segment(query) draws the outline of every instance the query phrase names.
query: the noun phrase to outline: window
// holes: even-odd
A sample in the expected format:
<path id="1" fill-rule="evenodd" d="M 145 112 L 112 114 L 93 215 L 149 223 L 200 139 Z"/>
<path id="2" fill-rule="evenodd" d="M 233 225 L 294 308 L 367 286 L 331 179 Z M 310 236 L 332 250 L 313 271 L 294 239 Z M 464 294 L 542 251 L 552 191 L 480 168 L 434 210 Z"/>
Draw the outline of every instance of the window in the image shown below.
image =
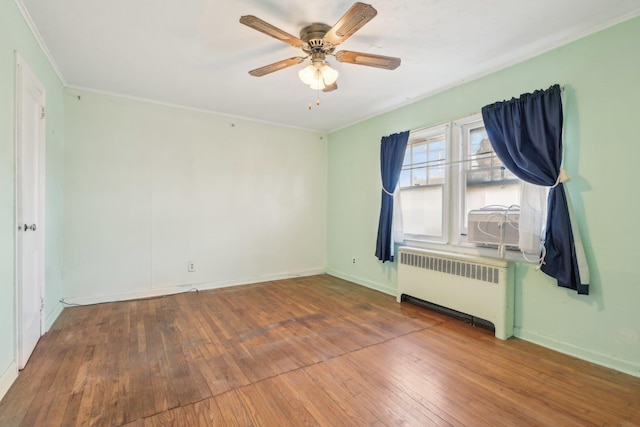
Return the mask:
<path id="1" fill-rule="evenodd" d="M 454 127 L 459 133 L 460 151 L 459 182 L 460 203 L 459 216 L 459 233 L 463 240 L 467 234 L 469 211 L 484 209 L 496 212 L 517 210 L 520 202 L 521 188 L 521 181 L 515 175 L 505 168 L 493 150 L 481 118 L 477 115 L 463 121 L 456 122 Z"/>
<path id="2" fill-rule="evenodd" d="M 400 202 L 402 213 L 404 241 L 448 243 L 455 245 L 469 245 L 467 238 L 469 212 L 510 212 L 517 211 L 521 192 L 521 181 L 505 168 L 492 149 L 481 118 L 479 114 L 452 123 L 415 131 L 410 134 L 399 182 Z M 450 230 L 447 224 L 453 224 Z"/>
<path id="3" fill-rule="evenodd" d="M 447 206 L 449 187 L 447 153 L 449 144 L 448 137 L 448 126 L 439 126 L 411 133 L 407 147 L 399 181 L 403 226 L 405 239 L 410 240 L 442 241 L 446 239 Z"/>

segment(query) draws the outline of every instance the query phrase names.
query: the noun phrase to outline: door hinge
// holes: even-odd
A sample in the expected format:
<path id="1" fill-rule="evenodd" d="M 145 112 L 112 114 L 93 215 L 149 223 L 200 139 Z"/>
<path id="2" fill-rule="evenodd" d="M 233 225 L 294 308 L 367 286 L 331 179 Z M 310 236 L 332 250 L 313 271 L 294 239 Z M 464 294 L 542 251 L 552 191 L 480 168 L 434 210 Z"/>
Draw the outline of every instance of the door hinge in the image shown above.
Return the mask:
<path id="1" fill-rule="evenodd" d="M 41 108 L 41 119 L 45 119 L 46 115 L 46 108 L 47 107 L 43 106 Z"/>
<path id="2" fill-rule="evenodd" d="M 44 297 L 42 297 L 40 298 L 41 302 L 41 305 L 40 310 L 44 310 L 45 306 L 45 302 Z"/>

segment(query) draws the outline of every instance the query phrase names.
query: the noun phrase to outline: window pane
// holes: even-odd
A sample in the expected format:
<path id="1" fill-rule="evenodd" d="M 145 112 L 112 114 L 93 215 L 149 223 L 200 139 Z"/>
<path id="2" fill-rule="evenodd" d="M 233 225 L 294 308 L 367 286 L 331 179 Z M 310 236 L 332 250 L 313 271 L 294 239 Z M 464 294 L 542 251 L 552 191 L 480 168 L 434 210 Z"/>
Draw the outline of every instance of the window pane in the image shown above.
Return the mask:
<path id="1" fill-rule="evenodd" d="M 434 141 L 429 143 L 428 159 L 429 167 L 428 180 L 429 184 L 440 184 L 444 183 L 445 175 L 445 168 L 444 163 L 446 155 L 445 147 L 445 139 Z"/>
<path id="2" fill-rule="evenodd" d="M 500 182 L 507 179 L 506 170 L 499 166 L 497 167 L 491 167 L 490 165 L 485 167 L 479 167 L 471 169 L 467 171 L 467 183 L 475 184 L 496 182 L 496 181 Z M 486 161 L 490 162 L 492 159 L 487 159 Z"/>
<path id="3" fill-rule="evenodd" d="M 400 176 L 399 180 L 399 184 L 400 188 L 406 187 L 411 185 L 411 176 L 410 171 L 406 170 L 402 170 Z"/>
<path id="4" fill-rule="evenodd" d="M 412 183 L 413 186 L 423 186 L 427 184 L 427 169 L 424 167 L 419 168 L 413 169 L 412 174 L 413 174 Z"/>
<path id="5" fill-rule="evenodd" d="M 491 146 L 489 141 L 488 136 L 484 127 L 480 127 L 469 130 L 469 153 L 477 155 L 488 152 L 492 152 Z"/>
<path id="6" fill-rule="evenodd" d="M 411 135 L 406 151 L 400 178 L 401 192 L 401 205 L 405 238 L 415 240 L 435 240 L 442 241 L 445 236 L 443 213 L 448 208 L 444 204 L 446 197 L 448 168 L 445 164 L 449 143 L 446 137 L 448 128 L 441 126 L 419 131 Z"/>
<path id="7" fill-rule="evenodd" d="M 499 161 L 493 152 L 492 148 L 484 127 L 478 127 L 469 130 L 468 134 L 467 149 L 467 154 L 470 161 L 467 165 L 467 184 L 472 183 L 482 183 L 490 182 L 495 179 L 499 179 L 500 175 L 494 176 L 494 168 L 498 168 L 498 173 L 501 165 Z"/>
<path id="8" fill-rule="evenodd" d="M 493 150 L 484 126 L 480 124 L 468 126 L 463 134 L 463 160 L 467 160 L 463 169 L 464 195 L 463 193 L 464 207 L 461 213 L 462 234 L 466 232 L 468 225 L 468 213 L 472 210 L 487 208 L 505 209 L 509 207 L 520 203 L 521 181 L 505 168 Z"/>
<path id="9" fill-rule="evenodd" d="M 467 166 L 467 170 L 474 172 L 467 174 L 467 182 L 479 183 L 484 182 L 511 180 L 517 180 L 516 176 L 505 168 L 493 150 L 488 136 L 484 127 L 477 127 L 469 130 L 467 138 L 466 153 L 470 161 Z"/>
<path id="10" fill-rule="evenodd" d="M 403 226 L 405 235 L 434 236 L 442 236 L 443 186 L 430 186 L 426 187 L 417 187 L 405 190 L 402 194 L 402 202 Z"/>
<path id="11" fill-rule="evenodd" d="M 412 147 L 412 162 L 415 166 L 415 164 L 422 164 L 426 163 L 427 155 L 427 143 L 422 143 L 420 144 L 414 144 Z"/>
<path id="12" fill-rule="evenodd" d="M 444 184 L 445 174 L 444 166 L 439 166 L 441 167 L 431 168 L 429 170 L 429 183 L 432 184 Z"/>

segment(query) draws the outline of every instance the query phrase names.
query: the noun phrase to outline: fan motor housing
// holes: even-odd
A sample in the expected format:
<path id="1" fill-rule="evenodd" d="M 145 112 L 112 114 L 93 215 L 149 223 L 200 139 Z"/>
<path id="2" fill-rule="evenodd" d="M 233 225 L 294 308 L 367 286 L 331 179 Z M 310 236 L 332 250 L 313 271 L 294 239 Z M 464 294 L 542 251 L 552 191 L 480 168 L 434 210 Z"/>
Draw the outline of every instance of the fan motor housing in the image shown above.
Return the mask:
<path id="1" fill-rule="evenodd" d="M 327 53 L 331 52 L 335 47 L 328 43 L 324 39 L 325 34 L 332 28 L 328 25 L 323 23 L 314 23 L 303 28 L 300 32 L 300 39 L 308 45 L 308 49 L 303 47 L 303 50 L 308 53 L 319 52 Z"/>

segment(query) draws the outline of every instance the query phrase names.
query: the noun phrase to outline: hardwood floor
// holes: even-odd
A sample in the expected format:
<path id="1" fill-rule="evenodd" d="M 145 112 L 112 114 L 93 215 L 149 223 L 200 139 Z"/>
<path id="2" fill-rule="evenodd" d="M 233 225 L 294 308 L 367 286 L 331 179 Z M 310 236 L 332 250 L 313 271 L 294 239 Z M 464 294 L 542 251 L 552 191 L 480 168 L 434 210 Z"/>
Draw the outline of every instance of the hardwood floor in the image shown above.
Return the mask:
<path id="1" fill-rule="evenodd" d="M 443 425 L 466 426 L 640 426 L 640 379 L 563 355 L 517 339 L 498 341 L 492 333 L 406 303 L 398 304 L 393 297 L 325 275 L 147 299 L 65 309 L 48 334 L 41 339 L 31 359 L 0 404 L 0 426 L 350 426 Z"/>

